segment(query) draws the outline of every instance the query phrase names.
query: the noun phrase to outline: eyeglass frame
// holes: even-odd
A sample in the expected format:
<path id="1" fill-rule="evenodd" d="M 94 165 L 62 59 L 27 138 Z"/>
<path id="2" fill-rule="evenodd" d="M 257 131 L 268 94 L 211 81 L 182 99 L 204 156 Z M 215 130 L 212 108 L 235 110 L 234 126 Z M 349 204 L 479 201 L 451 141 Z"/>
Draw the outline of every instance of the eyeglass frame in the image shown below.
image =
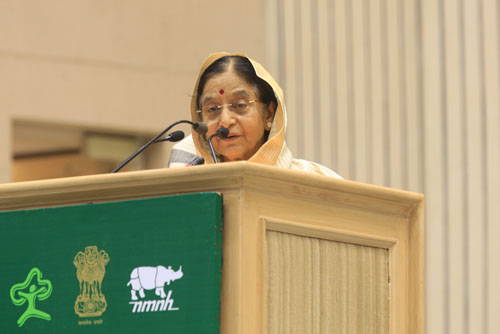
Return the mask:
<path id="1" fill-rule="evenodd" d="M 224 107 L 228 107 L 231 112 L 235 112 L 232 106 L 237 102 L 245 99 L 239 99 L 235 101 L 236 102 L 225 104 L 218 104 L 214 105 L 216 106 L 219 113 L 221 114 L 224 108 Z M 257 99 L 253 100 L 245 100 L 245 102 L 247 102 L 249 104 L 245 110 L 246 111 L 250 105 L 250 104 L 255 103 L 263 103 L 263 102 Z M 196 110 L 197 113 L 202 114 L 202 109 L 203 107 L 199 108 L 201 109 Z M 220 114 L 219 115 L 220 118 Z"/>

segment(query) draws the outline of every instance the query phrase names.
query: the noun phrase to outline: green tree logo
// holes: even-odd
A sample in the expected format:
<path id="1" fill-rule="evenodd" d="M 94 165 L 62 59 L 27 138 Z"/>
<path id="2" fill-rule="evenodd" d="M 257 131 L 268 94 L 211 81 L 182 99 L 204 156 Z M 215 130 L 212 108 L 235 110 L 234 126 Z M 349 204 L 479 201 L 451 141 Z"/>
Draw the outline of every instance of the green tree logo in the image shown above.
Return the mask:
<path id="1" fill-rule="evenodd" d="M 42 279 L 42 272 L 36 267 L 30 270 L 24 282 L 13 285 L 10 290 L 10 295 L 13 305 L 20 306 L 28 302 L 27 308 L 17 321 L 19 327 L 23 326 L 28 319 L 32 317 L 39 318 L 45 320 L 51 320 L 51 316 L 44 312 L 36 309 L 35 304 L 35 300 L 45 300 L 52 294 L 52 283 L 46 279 Z M 34 279 L 36 276 L 36 282 Z"/>

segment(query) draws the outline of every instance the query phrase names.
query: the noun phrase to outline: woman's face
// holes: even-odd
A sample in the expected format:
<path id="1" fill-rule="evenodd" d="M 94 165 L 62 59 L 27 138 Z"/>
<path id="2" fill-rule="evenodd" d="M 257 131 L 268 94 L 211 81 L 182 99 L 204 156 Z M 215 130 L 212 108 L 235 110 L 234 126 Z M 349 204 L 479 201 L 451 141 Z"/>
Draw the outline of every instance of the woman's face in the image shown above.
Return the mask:
<path id="1" fill-rule="evenodd" d="M 214 76 L 206 81 L 200 101 L 202 112 L 202 119 L 208 126 L 207 138 L 214 134 L 219 127 L 224 127 L 230 130 L 227 138 L 213 137 L 212 142 L 215 150 L 223 157 L 223 161 L 248 160 L 253 156 L 264 142 L 264 134 L 268 122 L 272 122 L 274 114 L 274 104 L 267 107 L 263 104 L 255 101 L 259 98 L 256 88 L 250 85 L 236 74 L 230 67 L 226 72 Z M 236 108 L 232 108 L 229 104 L 236 106 L 249 105 L 245 111 L 241 111 Z M 214 111 L 218 105 L 224 105 L 222 110 Z M 208 105 L 212 109 L 207 109 Z M 215 112 L 206 112 L 210 110 Z"/>

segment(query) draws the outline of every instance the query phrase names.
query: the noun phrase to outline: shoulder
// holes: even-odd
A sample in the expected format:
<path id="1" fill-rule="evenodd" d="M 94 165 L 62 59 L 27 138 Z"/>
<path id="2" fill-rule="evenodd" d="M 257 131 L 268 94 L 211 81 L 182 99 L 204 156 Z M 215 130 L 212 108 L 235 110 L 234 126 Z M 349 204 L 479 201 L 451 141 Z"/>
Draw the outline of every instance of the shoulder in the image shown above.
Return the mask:
<path id="1" fill-rule="evenodd" d="M 293 158 L 291 162 L 290 169 L 296 170 L 300 170 L 316 174 L 328 176 L 336 178 L 343 179 L 341 176 L 332 170 L 318 163 L 313 162 L 306 160 Z"/>

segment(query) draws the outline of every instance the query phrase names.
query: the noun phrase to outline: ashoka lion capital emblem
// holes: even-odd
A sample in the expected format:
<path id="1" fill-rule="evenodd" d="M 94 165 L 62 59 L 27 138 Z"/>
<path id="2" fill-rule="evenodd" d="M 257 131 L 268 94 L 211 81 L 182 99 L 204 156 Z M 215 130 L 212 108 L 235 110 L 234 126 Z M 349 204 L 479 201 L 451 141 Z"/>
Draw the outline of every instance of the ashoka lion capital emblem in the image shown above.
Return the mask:
<path id="1" fill-rule="evenodd" d="M 106 309 L 107 305 L 105 297 L 102 291 L 102 282 L 106 272 L 105 268 L 110 259 L 108 254 L 104 250 L 98 251 L 97 246 L 87 246 L 84 252 L 79 251 L 76 255 L 73 262 L 77 270 L 76 275 L 79 282 L 80 292 L 75 302 L 75 313 L 82 317 L 93 317 L 100 316 Z"/>

